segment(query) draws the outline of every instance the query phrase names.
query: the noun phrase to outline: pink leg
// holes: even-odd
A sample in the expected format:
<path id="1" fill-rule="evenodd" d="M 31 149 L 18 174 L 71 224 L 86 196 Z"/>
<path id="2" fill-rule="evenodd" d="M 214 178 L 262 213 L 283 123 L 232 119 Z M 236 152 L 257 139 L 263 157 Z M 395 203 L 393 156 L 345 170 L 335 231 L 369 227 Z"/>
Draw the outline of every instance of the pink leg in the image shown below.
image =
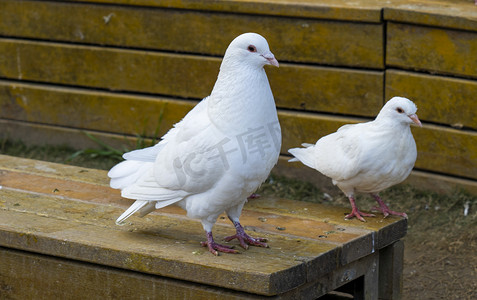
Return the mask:
<path id="1" fill-rule="evenodd" d="M 207 238 L 207 242 L 201 242 L 202 247 L 208 247 L 209 251 L 213 254 L 217 256 L 219 255 L 218 251 L 228 253 L 238 253 L 240 252 L 231 248 L 233 247 L 215 243 L 214 238 L 213 240 L 212 232 L 207 232 L 206 234 Z"/>
<path id="2" fill-rule="evenodd" d="M 255 199 L 260 198 L 260 195 L 255 193 L 253 193 L 246 199 Z"/>
<path id="3" fill-rule="evenodd" d="M 344 219 L 350 219 L 354 217 L 355 217 L 361 221 L 364 222 L 366 222 L 367 221 L 363 218 L 364 216 L 369 217 L 373 217 L 376 215 L 372 214 L 364 213 L 360 211 L 359 210 L 356 205 L 355 200 L 353 196 L 350 196 L 349 199 L 350 203 L 352 207 L 352 212 L 344 217 L 346 218 Z"/>
<path id="4" fill-rule="evenodd" d="M 393 211 L 388 208 L 388 207 L 380 197 L 378 194 L 371 194 L 377 202 L 379 205 L 379 207 L 373 207 L 372 210 L 376 210 L 381 212 L 383 213 L 385 218 L 389 215 L 394 215 L 401 216 L 407 219 L 408 217 L 406 213 L 402 213 Z"/>
<path id="5" fill-rule="evenodd" d="M 253 238 L 246 234 L 243 228 L 239 222 L 236 222 L 232 221 L 236 229 L 236 234 L 225 238 L 225 241 L 229 241 L 233 239 L 237 238 L 240 244 L 244 249 L 248 249 L 248 245 L 251 245 L 268 248 L 269 246 L 265 243 L 263 242 L 267 242 L 265 238 Z"/>

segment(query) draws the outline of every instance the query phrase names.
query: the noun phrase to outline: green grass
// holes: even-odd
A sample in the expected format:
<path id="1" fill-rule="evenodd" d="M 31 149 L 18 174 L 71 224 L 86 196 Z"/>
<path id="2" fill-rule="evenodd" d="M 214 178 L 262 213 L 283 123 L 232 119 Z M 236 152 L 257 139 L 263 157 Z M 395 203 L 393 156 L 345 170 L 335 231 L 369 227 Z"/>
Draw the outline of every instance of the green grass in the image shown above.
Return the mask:
<path id="1" fill-rule="evenodd" d="M 19 141 L 5 140 L 0 140 L 0 154 L 8 155 L 27 158 L 47 161 L 92 168 L 107 170 L 109 169 L 120 161 L 120 156 L 104 155 L 98 155 L 98 153 L 105 150 L 100 148 L 94 150 L 92 149 L 79 152 L 71 147 L 65 146 L 28 146 Z"/>
<path id="2" fill-rule="evenodd" d="M 281 176 L 270 175 L 268 179 L 262 184 L 257 193 L 263 196 L 272 196 L 294 200 L 299 200 L 311 202 L 320 203 L 325 200 L 324 194 L 316 187 L 310 183 L 301 181 L 296 179 L 288 178 Z"/>

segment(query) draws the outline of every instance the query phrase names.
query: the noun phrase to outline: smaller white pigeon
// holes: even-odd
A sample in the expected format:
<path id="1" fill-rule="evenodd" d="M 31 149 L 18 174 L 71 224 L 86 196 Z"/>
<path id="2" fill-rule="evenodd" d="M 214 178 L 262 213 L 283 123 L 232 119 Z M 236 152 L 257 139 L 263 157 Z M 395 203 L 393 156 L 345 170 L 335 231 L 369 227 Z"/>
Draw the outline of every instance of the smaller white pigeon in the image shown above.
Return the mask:
<path id="1" fill-rule="evenodd" d="M 200 220 L 206 233 L 207 240 L 201 244 L 216 256 L 218 252 L 239 253 L 229 246 L 216 243 L 213 238 L 212 228 L 220 214 L 225 211 L 236 229 L 236 234 L 225 238 L 226 242 L 237 238 L 242 247 L 247 249 L 249 245 L 268 247 L 263 238 L 254 238 L 246 234 L 239 220 L 244 205 L 248 198 L 262 183 L 278 160 L 281 143 L 281 131 L 273 95 L 264 69 L 265 65 L 279 66 L 265 38 L 255 33 L 245 33 L 234 39 L 226 50 L 216 82 L 210 95 L 202 100 L 153 147 L 133 151 L 122 155 L 126 159 L 111 169 L 108 174 L 112 188 L 121 189 L 123 197 L 137 200 L 116 221 L 119 225 L 136 212 L 141 216 L 163 207 L 175 204 L 187 211 L 187 216 Z"/>
<path id="2" fill-rule="evenodd" d="M 406 213 L 401 213 L 390 210 L 379 196 L 378 192 L 401 182 L 407 178 L 415 163 L 417 156 L 416 145 L 410 129 L 410 123 L 423 127 L 416 113 L 417 109 L 416 105 L 408 99 L 401 97 L 394 97 L 385 104 L 375 120 L 364 123 L 344 125 L 335 132 L 319 139 L 315 145 L 309 144 L 303 144 L 304 148 L 295 148 L 287 150 L 295 157 L 288 161 L 300 161 L 309 167 L 313 168 L 332 179 L 333 184 L 337 185 L 348 198 L 352 207 L 352 212 L 345 216 L 346 220 L 355 217 L 364 222 L 363 216 L 375 216 L 358 210 L 355 201 L 355 192 L 370 193 L 380 206 L 372 208 L 381 211 L 386 218 L 389 214 L 407 217 Z"/>

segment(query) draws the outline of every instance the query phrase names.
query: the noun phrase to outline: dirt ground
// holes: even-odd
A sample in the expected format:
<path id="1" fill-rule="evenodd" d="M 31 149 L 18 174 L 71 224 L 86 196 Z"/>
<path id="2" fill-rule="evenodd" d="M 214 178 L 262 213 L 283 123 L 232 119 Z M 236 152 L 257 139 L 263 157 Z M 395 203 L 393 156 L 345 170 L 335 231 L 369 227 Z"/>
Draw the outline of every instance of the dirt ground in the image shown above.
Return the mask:
<path id="1" fill-rule="evenodd" d="M 448 196 L 418 189 L 403 185 L 391 188 L 381 193 L 383 200 L 394 210 L 408 213 L 408 231 L 403 240 L 405 245 L 403 281 L 403 299 L 477 299 L 477 196 L 460 191 L 456 191 Z M 269 194 L 294 199 L 325 203 L 330 205 L 349 206 L 348 199 L 337 190 L 331 191 L 326 195 L 317 188 L 292 180 L 287 181 L 282 178 L 271 184 L 267 181 L 262 187 L 260 193 L 265 195 Z M 376 204 L 370 197 L 365 195 L 358 195 L 357 202 L 359 207 L 365 211 Z M 467 215 L 463 214 L 467 205 Z"/>
<path id="2" fill-rule="evenodd" d="M 404 239 L 405 247 L 404 276 L 403 289 L 404 299 L 477 299 L 477 251 L 476 228 L 475 223 L 466 230 L 457 230 L 448 224 L 435 226 L 424 231 L 413 230 L 412 226 Z"/>
<path id="3" fill-rule="evenodd" d="M 436 240 L 407 238 L 405 240 L 405 263 L 404 268 L 403 299 L 477 299 L 477 259 L 475 239 L 470 240 L 465 236 L 458 237 L 443 237 Z"/>
<path id="4" fill-rule="evenodd" d="M 405 246 L 403 280 L 403 299 L 477 299 L 477 212 L 477 198 L 458 193 L 453 196 L 441 196 L 430 194 L 414 195 L 411 201 L 405 201 L 397 196 L 389 195 L 388 199 L 401 200 L 388 203 L 397 210 L 408 212 L 408 231 L 404 241 Z M 464 217 L 464 206 L 467 202 L 469 206 L 469 213 Z M 399 190 L 391 193 L 398 194 Z M 370 206 L 373 202 L 368 202 Z"/>

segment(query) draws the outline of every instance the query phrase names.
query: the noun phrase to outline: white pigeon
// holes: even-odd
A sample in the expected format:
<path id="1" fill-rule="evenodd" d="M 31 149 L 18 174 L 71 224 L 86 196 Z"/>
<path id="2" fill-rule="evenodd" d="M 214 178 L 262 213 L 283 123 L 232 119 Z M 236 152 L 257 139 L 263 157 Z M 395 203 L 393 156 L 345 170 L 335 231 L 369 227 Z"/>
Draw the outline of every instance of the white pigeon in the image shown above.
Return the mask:
<path id="1" fill-rule="evenodd" d="M 228 241 L 237 238 L 244 249 L 248 249 L 248 244 L 257 246 L 268 247 L 264 239 L 251 237 L 245 233 L 239 221 L 242 209 L 249 195 L 253 193 L 267 177 L 272 168 L 277 162 L 281 145 L 281 132 L 273 96 L 263 65 L 280 66 L 270 50 L 266 39 L 255 33 L 245 33 L 234 39 L 226 50 L 215 85 L 210 95 L 202 100 L 153 147 L 132 151 L 123 155 L 125 160 L 111 169 L 107 175 L 111 178 L 110 187 L 121 189 L 123 197 L 137 200 L 115 222 L 119 224 L 139 210 L 141 217 L 156 209 L 175 204 L 186 210 L 188 217 L 200 219 L 207 236 L 207 241 L 201 243 L 217 256 L 219 252 L 239 253 L 231 247 L 215 243 L 211 230 L 219 215 L 225 211 L 236 228 L 236 234 L 224 239 Z"/>
<path id="2" fill-rule="evenodd" d="M 379 207 L 372 208 L 382 212 L 386 218 L 389 214 L 407 217 L 406 213 L 401 213 L 390 210 L 378 195 L 380 191 L 401 182 L 408 177 L 415 163 L 417 155 L 416 145 L 410 129 L 410 124 L 414 123 L 421 127 L 422 125 L 416 113 L 417 109 L 416 105 L 408 99 L 400 97 L 394 97 L 384 105 L 375 120 L 369 122 L 342 126 L 337 131 L 318 140 L 315 145 L 309 144 L 303 144 L 304 148 L 295 148 L 287 150 L 295 157 L 288 161 L 300 161 L 309 167 L 313 168 L 332 179 L 333 184 L 337 185 L 348 198 L 352 207 L 352 212 L 344 218 L 348 219 L 355 217 L 364 222 L 363 216 L 375 216 L 358 210 L 355 201 L 355 192 L 370 193 L 378 203 Z"/>

